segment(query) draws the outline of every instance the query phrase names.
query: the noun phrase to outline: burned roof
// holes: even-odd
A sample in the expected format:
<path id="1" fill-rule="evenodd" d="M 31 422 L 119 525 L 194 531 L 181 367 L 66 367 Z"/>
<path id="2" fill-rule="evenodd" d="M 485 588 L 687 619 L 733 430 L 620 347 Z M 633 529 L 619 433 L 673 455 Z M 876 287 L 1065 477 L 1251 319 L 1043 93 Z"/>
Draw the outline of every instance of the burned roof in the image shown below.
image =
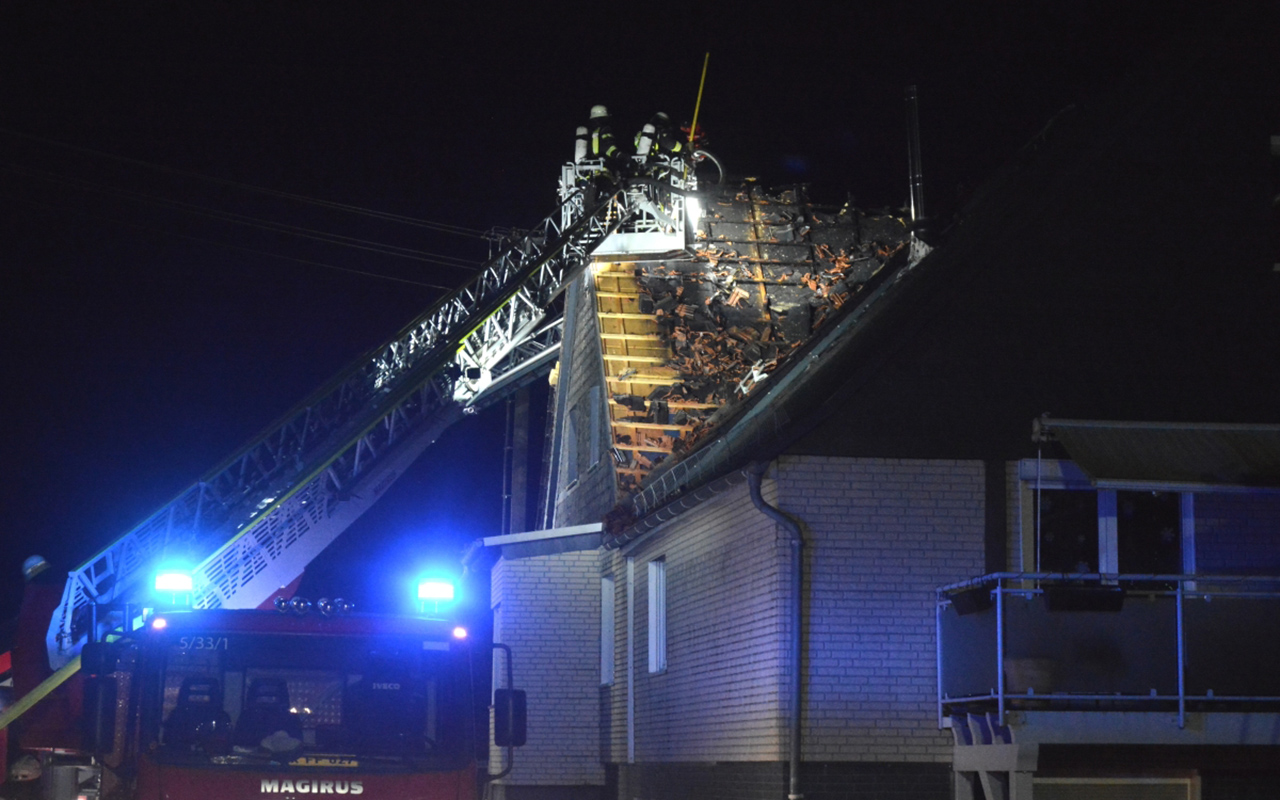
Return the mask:
<path id="1" fill-rule="evenodd" d="M 887 268 L 907 265 L 911 238 L 906 220 L 894 213 L 869 213 L 851 207 L 825 208 L 811 204 L 802 185 L 770 192 L 751 181 L 720 190 L 709 202 L 698 224 L 691 255 L 673 259 L 596 264 L 594 282 L 620 501 L 626 501 L 730 425 L 755 395 L 841 314 L 860 303 L 867 288 Z"/>

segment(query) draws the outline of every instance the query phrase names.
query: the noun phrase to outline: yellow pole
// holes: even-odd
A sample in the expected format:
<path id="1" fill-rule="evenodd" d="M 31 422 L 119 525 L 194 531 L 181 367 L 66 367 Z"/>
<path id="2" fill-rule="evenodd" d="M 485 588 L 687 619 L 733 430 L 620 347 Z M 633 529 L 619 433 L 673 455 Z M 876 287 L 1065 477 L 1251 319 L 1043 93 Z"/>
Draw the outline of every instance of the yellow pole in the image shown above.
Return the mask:
<path id="1" fill-rule="evenodd" d="M 694 140 L 697 128 L 697 123 L 703 91 L 709 60 L 710 53 L 706 52 L 695 106 L 695 110 L 689 136 L 689 143 L 692 144 Z"/>
<path id="2" fill-rule="evenodd" d="M 79 670 L 81 663 L 80 655 L 78 655 L 14 704 L 0 713 L 0 730 L 5 728 Z"/>

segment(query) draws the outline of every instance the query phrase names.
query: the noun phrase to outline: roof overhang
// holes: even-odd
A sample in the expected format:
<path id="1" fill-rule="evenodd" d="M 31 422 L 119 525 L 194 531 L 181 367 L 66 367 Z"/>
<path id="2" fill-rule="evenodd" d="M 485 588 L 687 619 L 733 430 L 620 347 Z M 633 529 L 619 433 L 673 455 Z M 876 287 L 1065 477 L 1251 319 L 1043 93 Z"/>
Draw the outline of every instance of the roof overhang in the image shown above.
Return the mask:
<path id="1" fill-rule="evenodd" d="M 501 547 L 501 557 L 507 560 L 595 549 L 601 546 L 603 526 L 600 522 L 581 525 L 534 531 L 484 538 L 481 543 L 486 547 Z"/>
<path id="2" fill-rule="evenodd" d="M 1055 419 L 1045 416 L 1033 422 L 1033 439 L 1059 441 L 1071 458 L 1099 488 L 1160 489 L 1170 491 L 1257 491 L 1280 492 L 1280 425 L 1142 422 Z"/>

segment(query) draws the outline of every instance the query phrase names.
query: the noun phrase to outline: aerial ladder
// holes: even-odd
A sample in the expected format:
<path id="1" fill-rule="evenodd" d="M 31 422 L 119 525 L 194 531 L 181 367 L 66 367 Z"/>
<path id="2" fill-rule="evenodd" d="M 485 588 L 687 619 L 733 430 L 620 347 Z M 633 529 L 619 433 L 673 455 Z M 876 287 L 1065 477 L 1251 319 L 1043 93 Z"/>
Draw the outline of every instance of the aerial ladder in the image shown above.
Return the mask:
<path id="1" fill-rule="evenodd" d="M 364 354 L 180 494 L 69 573 L 61 601 L 51 621 L 46 642 L 53 677 L 32 695 L 50 690 L 76 670 L 81 647 L 113 631 L 135 628 L 149 592 L 147 580 L 166 558 L 183 557 L 194 563 L 191 605 L 197 608 L 257 608 L 300 577 L 307 564 L 362 514 L 449 425 L 499 399 L 550 367 L 560 351 L 564 291 L 598 253 L 679 251 L 691 245 L 692 227 L 686 220 L 697 187 L 691 163 L 673 158 L 653 177 L 608 184 L 591 206 L 582 187 L 603 172 L 602 162 L 586 160 L 561 168 L 559 208 L 536 226 L 517 235 L 468 282 L 430 307 L 386 342 Z M 36 702 L 38 697 L 20 699 L 10 713 Z"/>

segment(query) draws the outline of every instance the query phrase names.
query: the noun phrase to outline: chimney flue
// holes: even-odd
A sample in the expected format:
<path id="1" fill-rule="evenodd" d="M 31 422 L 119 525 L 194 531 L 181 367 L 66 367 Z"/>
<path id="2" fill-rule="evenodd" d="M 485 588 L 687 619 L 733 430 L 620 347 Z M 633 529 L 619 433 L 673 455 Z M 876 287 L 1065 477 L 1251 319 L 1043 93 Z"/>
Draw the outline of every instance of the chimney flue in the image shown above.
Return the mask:
<path id="1" fill-rule="evenodd" d="M 917 88 L 915 85 L 907 86 L 905 95 L 907 110 L 909 160 L 910 204 L 911 220 L 919 223 L 925 216 L 923 192 Z"/>

